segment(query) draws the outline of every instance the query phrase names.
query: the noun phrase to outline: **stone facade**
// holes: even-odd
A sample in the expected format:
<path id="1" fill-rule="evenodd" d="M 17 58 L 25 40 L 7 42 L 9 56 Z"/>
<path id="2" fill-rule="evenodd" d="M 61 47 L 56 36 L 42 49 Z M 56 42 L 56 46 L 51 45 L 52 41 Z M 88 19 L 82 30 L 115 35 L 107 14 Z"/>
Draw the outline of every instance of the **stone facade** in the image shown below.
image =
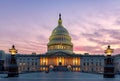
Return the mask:
<path id="1" fill-rule="evenodd" d="M 75 54 L 71 55 L 72 54 L 66 54 L 62 52 L 57 52 L 59 53 L 56 53 L 52 55 L 50 54 L 51 55 L 46 54 L 48 55 L 45 54 L 41 55 L 17 55 L 17 62 L 19 69 L 20 74 L 22 72 L 40 71 L 47 71 L 48 69 L 51 70 L 56 71 L 57 67 L 58 67 L 62 68 L 57 71 L 74 71 L 89 72 L 99 73 L 103 73 L 104 67 L 104 56 L 102 55 L 83 55 L 77 54 L 79 55 Z"/>
<path id="2" fill-rule="evenodd" d="M 19 54 L 21 55 L 16 55 L 17 57 L 17 61 L 19 73 L 24 72 L 38 71 L 39 71 L 39 66 L 40 68 L 39 64 L 40 66 L 40 60 L 38 55 L 23 55 Z"/>
<path id="3" fill-rule="evenodd" d="M 5 56 L 5 52 L 2 50 L 0 50 L 0 72 L 4 70 L 4 64 Z"/>
<path id="4" fill-rule="evenodd" d="M 104 70 L 103 66 L 104 68 L 104 56 L 102 55 L 83 55 L 81 58 L 81 71 L 84 72 L 90 72 L 103 73 Z"/>
<path id="5" fill-rule="evenodd" d="M 113 55 L 114 59 L 115 71 L 115 73 L 120 73 L 120 54 L 118 54 L 114 56 Z"/>

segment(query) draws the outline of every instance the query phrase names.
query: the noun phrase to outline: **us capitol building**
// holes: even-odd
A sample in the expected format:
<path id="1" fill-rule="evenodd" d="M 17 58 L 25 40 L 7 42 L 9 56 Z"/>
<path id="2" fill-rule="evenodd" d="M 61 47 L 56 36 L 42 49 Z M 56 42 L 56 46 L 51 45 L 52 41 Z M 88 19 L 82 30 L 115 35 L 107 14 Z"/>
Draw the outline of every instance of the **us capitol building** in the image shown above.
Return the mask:
<path id="1" fill-rule="evenodd" d="M 89 72 L 102 73 L 103 73 L 104 67 L 104 60 L 105 56 L 103 55 L 91 55 L 87 54 L 87 53 L 83 55 L 81 54 L 75 54 L 73 51 L 73 43 L 71 41 L 71 37 L 69 33 L 65 27 L 62 24 L 61 14 L 59 14 L 58 25 L 52 32 L 50 38 L 49 36 L 49 41 L 47 45 L 47 52 L 44 54 L 34 54 L 34 53 L 30 55 L 20 54 L 18 54 L 16 55 L 17 59 L 17 63 L 19 68 L 19 72 L 21 73 L 23 72 L 40 71 L 73 71 Z M 115 60 L 116 72 L 120 72 L 120 55 L 115 55 L 117 56 L 113 56 Z M 6 54 L 4 61 L 4 66 L 6 70 L 8 65 L 9 59 L 9 55 Z"/>

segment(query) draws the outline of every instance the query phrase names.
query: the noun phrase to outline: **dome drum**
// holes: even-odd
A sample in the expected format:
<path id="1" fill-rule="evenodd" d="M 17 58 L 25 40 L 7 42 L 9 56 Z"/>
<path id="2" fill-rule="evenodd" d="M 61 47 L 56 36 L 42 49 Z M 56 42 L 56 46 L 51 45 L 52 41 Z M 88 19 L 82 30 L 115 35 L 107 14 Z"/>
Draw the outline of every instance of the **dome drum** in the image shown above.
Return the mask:
<path id="1" fill-rule="evenodd" d="M 72 46 L 59 45 L 53 45 L 55 46 L 51 46 L 47 47 L 50 49 L 47 50 L 55 50 L 53 49 L 60 50 L 73 50 L 72 47 Z"/>

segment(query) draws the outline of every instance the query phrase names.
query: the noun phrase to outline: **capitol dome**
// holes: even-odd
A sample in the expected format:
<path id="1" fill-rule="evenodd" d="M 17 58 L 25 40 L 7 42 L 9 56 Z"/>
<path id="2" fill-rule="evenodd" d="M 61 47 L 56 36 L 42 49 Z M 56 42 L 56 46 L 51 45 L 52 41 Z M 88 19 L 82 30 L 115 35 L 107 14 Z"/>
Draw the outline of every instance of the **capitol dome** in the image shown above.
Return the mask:
<path id="1" fill-rule="evenodd" d="M 48 48 L 48 52 L 54 52 L 61 51 L 71 53 L 73 53 L 73 44 L 71 42 L 71 38 L 68 31 L 63 27 L 62 23 L 61 14 L 59 14 L 58 26 L 53 30 L 51 35 L 49 39 Z"/>

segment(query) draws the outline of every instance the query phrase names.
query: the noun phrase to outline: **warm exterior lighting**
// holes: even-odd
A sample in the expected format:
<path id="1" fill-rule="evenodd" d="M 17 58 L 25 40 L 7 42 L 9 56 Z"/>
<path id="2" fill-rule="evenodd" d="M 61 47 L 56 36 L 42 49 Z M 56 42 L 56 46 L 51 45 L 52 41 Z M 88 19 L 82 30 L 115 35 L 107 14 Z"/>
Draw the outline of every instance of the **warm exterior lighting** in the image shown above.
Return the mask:
<path id="1" fill-rule="evenodd" d="M 44 59 L 43 62 L 44 63 L 47 61 Z"/>
<path id="2" fill-rule="evenodd" d="M 61 62 L 61 56 L 59 59 L 59 62 Z"/>
<path id="3" fill-rule="evenodd" d="M 76 58 L 76 62 L 77 64 L 77 60 Z"/>
<path id="4" fill-rule="evenodd" d="M 10 50 L 9 48 L 9 52 L 13 55 L 15 55 L 17 53 L 17 49 L 16 51 L 14 44 Z"/>
<path id="5" fill-rule="evenodd" d="M 44 58 L 43 63 L 43 65 L 46 65 L 46 60 Z"/>
<path id="6" fill-rule="evenodd" d="M 112 52 L 113 54 L 113 49 L 110 48 L 110 45 L 108 45 L 108 47 L 105 51 L 105 52 L 107 56 L 111 56 Z"/>

